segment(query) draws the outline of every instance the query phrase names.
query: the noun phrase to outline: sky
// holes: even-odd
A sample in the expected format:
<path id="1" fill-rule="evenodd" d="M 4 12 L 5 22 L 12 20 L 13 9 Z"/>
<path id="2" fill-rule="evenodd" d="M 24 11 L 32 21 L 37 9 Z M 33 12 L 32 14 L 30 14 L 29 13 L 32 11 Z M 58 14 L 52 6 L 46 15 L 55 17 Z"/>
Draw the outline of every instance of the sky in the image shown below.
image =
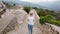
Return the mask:
<path id="1" fill-rule="evenodd" d="M 53 3 L 59 1 L 60 1 L 60 0 L 21 0 L 19 1 L 23 1 L 35 3 L 44 2 L 48 2 Z"/>

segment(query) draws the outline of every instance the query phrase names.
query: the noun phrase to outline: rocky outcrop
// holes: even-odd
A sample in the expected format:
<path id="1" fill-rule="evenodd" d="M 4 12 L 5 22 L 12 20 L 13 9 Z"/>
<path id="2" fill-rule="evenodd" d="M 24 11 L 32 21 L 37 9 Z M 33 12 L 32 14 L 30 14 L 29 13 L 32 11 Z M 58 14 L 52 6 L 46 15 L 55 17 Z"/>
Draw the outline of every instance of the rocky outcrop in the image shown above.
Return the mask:
<path id="1" fill-rule="evenodd" d="M 3 13 L 4 14 L 6 11 L 6 7 L 1 0 L 0 1 L 0 19 Z"/>

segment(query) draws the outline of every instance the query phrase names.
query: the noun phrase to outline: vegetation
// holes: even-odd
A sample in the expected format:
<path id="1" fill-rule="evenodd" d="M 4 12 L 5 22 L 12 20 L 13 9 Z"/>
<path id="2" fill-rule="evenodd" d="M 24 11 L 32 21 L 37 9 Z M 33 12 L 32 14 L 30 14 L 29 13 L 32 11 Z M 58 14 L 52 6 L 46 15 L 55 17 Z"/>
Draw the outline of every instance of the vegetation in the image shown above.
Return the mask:
<path id="1" fill-rule="evenodd" d="M 58 21 L 59 17 L 58 18 L 56 17 L 60 15 L 59 12 L 51 11 L 53 10 L 43 9 L 36 9 L 37 14 L 40 16 L 40 20 L 39 20 L 41 24 L 49 23 L 52 24 L 59 26 L 60 26 L 60 21 L 59 19 Z"/>
<path id="2" fill-rule="evenodd" d="M 60 16 L 60 12 L 56 11 L 54 11 L 46 9 L 36 9 L 38 15 L 40 16 L 51 15 L 55 17 L 57 17 L 59 14 Z"/>
<path id="3" fill-rule="evenodd" d="M 38 15 L 41 16 L 45 16 L 49 13 L 45 12 L 46 11 L 42 9 L 38 9 L 36 10 Z"/>
<path id="4" fill-rule="evenodd" d="M 41 24 L 48 23 L 53 24 L 59 26 L 60 26 L 60 21 L 58 21 L 55 19 L 56 18 L 50 15 L 45 16 L 39 17 L 41 18 L 40 21 Z"/>
<path id="5" fill-rule="evenodd" d="M 28 14 L 31 8 L 30 7 L 24 6 L 23 10 L 24 9 Z"/>

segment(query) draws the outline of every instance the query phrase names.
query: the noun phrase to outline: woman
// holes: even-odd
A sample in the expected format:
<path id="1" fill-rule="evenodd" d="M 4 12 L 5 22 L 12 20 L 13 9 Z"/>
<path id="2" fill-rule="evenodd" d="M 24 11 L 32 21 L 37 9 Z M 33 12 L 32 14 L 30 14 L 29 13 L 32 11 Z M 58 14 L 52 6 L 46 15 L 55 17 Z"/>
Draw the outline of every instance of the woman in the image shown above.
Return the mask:
<path id="1" fill-rule="evenodd" d="M 35 19 L 33 15 L 33 12 L 30 12 L 28 18 L 28 34 L 32 34 L 34 22 Z"/>

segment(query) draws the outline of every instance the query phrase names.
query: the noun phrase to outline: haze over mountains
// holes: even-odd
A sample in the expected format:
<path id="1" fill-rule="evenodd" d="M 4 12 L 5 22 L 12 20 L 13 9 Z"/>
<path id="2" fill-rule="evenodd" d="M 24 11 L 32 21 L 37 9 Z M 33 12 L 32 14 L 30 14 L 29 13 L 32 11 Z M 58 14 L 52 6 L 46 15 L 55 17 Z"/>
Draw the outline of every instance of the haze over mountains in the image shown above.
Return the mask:
<path id="1" fill-rule="evenodd" d="M 50 9 L 55 10 L 59 10 L 60 12 L 60 1 L 57 1 L 53 3 L 45 2 L 39 2 L 38 4 Z"/>
<path id="2" fill-rule="evenodd" d="M 45 8 L 53 10 L 57 10 L 60 11 L 60 1 L 57 1 L 53 3 L 45 2 L 34 3 L 28 2 L 17 0 L 1 0 L 3 1 L 10 4 L 15 4 L 19 5 L 28 6 L 40 8 Z M 33 0 L 31 0 L 31 1 L 32 1 Z"/>

